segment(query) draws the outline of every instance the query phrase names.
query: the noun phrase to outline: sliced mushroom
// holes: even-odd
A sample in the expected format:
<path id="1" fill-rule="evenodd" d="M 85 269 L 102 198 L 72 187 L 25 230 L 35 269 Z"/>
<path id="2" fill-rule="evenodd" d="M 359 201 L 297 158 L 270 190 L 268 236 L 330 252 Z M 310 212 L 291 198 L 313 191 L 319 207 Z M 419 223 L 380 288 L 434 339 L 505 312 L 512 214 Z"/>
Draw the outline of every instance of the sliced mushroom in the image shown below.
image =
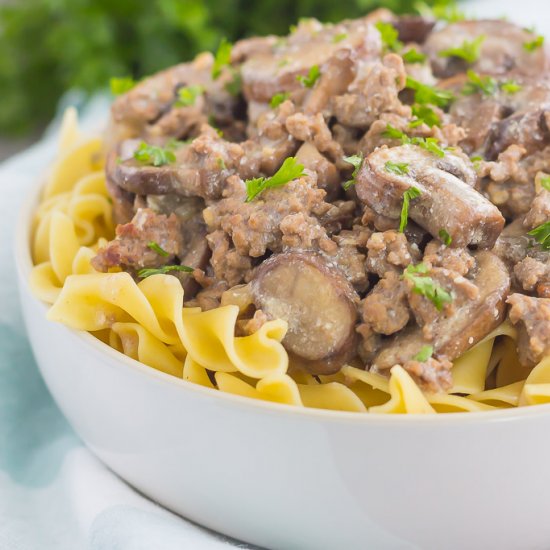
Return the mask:
<path id="1" fill-rule="evenodd" d="M 278 44 L 271 53 L 260 52 L 247 60 L 242 67 L 243 91 L 248 100 L 267 102 L 277 93 L 297 91 L 303 88 L 297 78 L 301 76 L 307 76 L 312 67 L 316 66 L 320 69 L 321 77 L 330 65 L 334 64 L 333 70 L 343 64 L 349 65 L 349 61 L 359 59 L 363 60 L 380 54 L 381 44 L 378 31 L 369 24 L 369 17 L 357 20 L 345 22 L 337 25 L 325 26 L 313 19 L 303 20 L 289 37 Z M 354 76 L 349 70 L 347 76 L 342 72 L 339 79 L 327 79 L 326 85 L 330 87 L 332 93 L 343 92 Z"/>
<path id="2" fill-rule="evenodd" d="M 335 372 L 356 353 L 356 341 L 355 324 L 357 319 L 356 306 L 358 298 L 350 284 L 337 268 L 331 267 L 326 260 L 313 253 L 290 252 L 275 255 L 260 265 L 250 284 L 256 307 L 260 309 L 270 318 L 278 318 L 287 321 L 289 329 L 282 343 L 297 364 L 315 374 L 326 374 Z"/>
<path id="3" fill-rule="evenodd" d="M 472 165 L 464 156 L 449 151 L 441 158 L 417 146 L 410 144 L 392 148 L 382 147 L 367 156 L 356 178 L 356 189 L 359 199 L 378 214 L 398 220 L 401 213 L 404 193 L 415 186 L 422 194 L 410 202 L 408 214 L 410 218 L 437 238 L 441 229 L 445 229 L 452 239 L 451 246 L 460 247 L 475 245 L 481 248 L 492 248 L 504 225 L 504 219 L 497 208 L 472 187 L 477 179 Z M 387 162 L 406 163 L 408 172 L 402 175 L 396 174 L 386 169 Z"/>
<path id="4" fill-rule="evenodd" d="M 518 330 L 518 341 L 517 345 L 520 362 L 527 367 L 534 367 L 537 363 L 550 354 L 550 299 L 544 298 L 536 298 L 520 294 L 513 294 L 508 298 L 508 302 L 511 306 L 510 313 L 510 319 Z"/>
<path id="5" fill-rule="evenodd" d="M 398 18 L 392 23 L 398 32 L 399 40 L 406 43 L 413 42 L 419 44 L 423 44 L 433 29 L 436 23 L 435 19 L 428 19 L 424 17 L 415 15 L 406 15 Z"/>
<path id="6" fill-rule="evenodd" d="M 434 73 L 440 77 L 447 77 L 464 72 L 468 67 L 479 73 L 496 74 L 504 74 L 513 70 L 520 74 L 532 76 L 539 76 L 548 70 L 549 60 L 544 48 L 539 48 L 529 51 L 523 45 L 536 39 L 536 35 L 514 24 L 500 20 L 469 20 L 454 23 L 430 34 L 424 45 L 424 49 L 430 57 Z M 454 48 L 460 48 L 464 42 L 471 42 L 481 36 L 484 37 L 477 60 L 473 64 L 468 64 L 463 60 L 457 57 L 441 56 L 441 52 Z"/>
<path id="7" fill-rule="evenodd" d="M 374 369 L 385 370 L 396 364 L 402 364 L 410 360 L 427 344 L 433 347 L 435 357 L 443 356 L 451 360 L 456 359 L 482 339 L 503 321 L 505 309 L 505 302 L 510 289 L 510 276 L 504 263 L 494 254 L 488 251 L 481 251 L 475 254 L 477 265 L 472 281 L 479 291 L 476 298 L 464 300 L 458 307 L 454 307 L 451 315 L 441 314 L 431 327 L 432 341 L 424 337 L 422 329 L 415 327 L 408 328 L 396 335 L 383 346 L 373 361 Z"/>
<path id="8" fill-rule="evenodd" d="M 207 199 L 220 198 L 226 178 L 238 171 L 245 177 L 249 176 L 250 166 L 241 162 L 245 152 L 240 145 L 228 142 L 220 138 L 215 131 L 209 129 L 190 144 L 179 145 L 173 152 L 176 158 L 175 162 L 170 162 L 160 166 L 143 164 L 133 158 L 133 154 L 139 144 L 138 140 L 128 140 L 122 143 L 120 148 L 121 154 L 118 160 L 107 165 L 107 177 L 125 191 L 141 195 L 159 195 L 174 194 L 186 197 L 196 196 Z"/>

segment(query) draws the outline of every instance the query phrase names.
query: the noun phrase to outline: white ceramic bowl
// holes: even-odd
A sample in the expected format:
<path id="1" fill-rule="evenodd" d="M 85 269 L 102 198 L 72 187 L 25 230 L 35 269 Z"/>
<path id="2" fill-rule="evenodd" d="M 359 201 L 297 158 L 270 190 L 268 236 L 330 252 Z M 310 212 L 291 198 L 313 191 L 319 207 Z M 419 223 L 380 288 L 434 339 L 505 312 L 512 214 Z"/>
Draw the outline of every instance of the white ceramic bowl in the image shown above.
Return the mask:
<path id="1" fill-rule="evenodd" d="M 46 306 L 31 295 L 28 282 L 31 265 L 29 250 L 30 220 L 39 195 L 36 187 L 22 211 L 16 237 L 16 251 L 22 305 L 33 350 L 43 376 L 58 405 L 82 439 L 98 457 L 123 479 L 160 504 L 198 523 L 231 536 L 272 549 L 298 549 L 547 550 L 550 546 L 550 405 L 492 412 L 420 416 L 387 416 L 304 409 L 255 401 L 207 389 L 160 373 L 113 350 L 90 335 L 45 320 Z"/>

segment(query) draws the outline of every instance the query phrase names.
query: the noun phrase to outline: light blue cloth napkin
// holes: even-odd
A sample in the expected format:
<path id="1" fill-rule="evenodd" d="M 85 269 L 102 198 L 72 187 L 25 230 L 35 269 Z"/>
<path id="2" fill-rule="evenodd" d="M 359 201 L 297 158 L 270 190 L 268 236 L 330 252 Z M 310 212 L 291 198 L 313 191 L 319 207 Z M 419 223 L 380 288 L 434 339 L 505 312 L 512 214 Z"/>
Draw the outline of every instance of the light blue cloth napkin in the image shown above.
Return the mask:
<path id="1" fill-rule="evenodd" d="M 168 512 L 139 495 L 110 471 L 84 447 L 56 406 L 41 379 L 29 347 L 19 308 L 13 252 L 14 229 L 19 205 L 27 189 L 44 171 L 55 155 L 56 145 L 55 128 L 51 128 L 43 140 L 23 153 L 0 165 L 0 550 L 183 550 L 220 550 L 248 546 L 235 543 L 199 527 Z M 81 120 L 85 129 L 105 119 L 108 107 L 105 99 L 99 98 L 87 106 Z"/>

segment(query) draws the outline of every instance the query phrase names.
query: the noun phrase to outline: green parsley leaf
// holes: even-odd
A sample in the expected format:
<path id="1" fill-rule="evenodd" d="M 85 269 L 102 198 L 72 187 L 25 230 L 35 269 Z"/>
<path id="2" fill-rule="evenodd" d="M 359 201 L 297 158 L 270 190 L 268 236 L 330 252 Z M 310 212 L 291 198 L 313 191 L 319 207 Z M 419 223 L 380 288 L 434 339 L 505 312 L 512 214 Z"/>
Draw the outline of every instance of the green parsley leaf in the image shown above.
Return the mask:
<path id="1" fill-rule="evenodd" d="M 506 93 L 512 95 L 520 91 L 523 87 L 515 81 L 513 80 L 508 80 L 500 84 L 500 88 Z"/>
<path id="2" fill-rule="evenodd" d="M 178 89 L 178 98 L 175 103 L 175 107 L 185 107 L 194 105 L 198 96 L 202 95 L 204 92 L 204 87 L 200 85 L 191 85 L 193 86 L 183 87 Z"/>
<path id="3" fill-rule="evenodd" d="M 412 138 L 412 143 L 421 147 L 425 149 L 433 154 L 442 158 L 445 156 L 445 151 L 439 145 L 439 141 L 435 138 L 430 137 L 426 138 Z"/>
<path id="4" fill-rule="evenodd" d="M 235 97 L 239 95 L 242 89 L 242 77 L 240 72 L 236 70 L 232 70 L 233 77 L 232 80 L 225 84 L 224 89 L 231 95 Z"/>
<path id="5" fill-rule="evenodd" d="M 145 268 L 138 271 L 137 275 L 141 278 L 146 278 L 153 275 L 160 274 L 169 274 L 174 271 L 178 271 L 182 272 L 191 273 L 194 271 L 194 268 L 188 266 L 182 265 L 168 265 L 157 268 Z"/>
<path id="6" fill-rule="evenodd" d="M 438 234 L 441 240 L 446 246 L 450 246 L 452 242 L 452 238 L 446 230 L 442 228 L 442 229 L 439 230 Z"/>
<path id="7" fill-rule="evenodd" d="M 475 171 L 476 170 L 478 170 L 480 166 L 480 163 L 485 159 L 481 156 L 477 155 L 470 158 L 471 162 L 473 163 Z"/>
<path id="8" fill-rule="evenodd" d="M 458 47 L 449 48 L 438 52 L 439 57 L 458 57 L 470 64 L 474 63 L 479 59 L 481 46 L 485 40 L 485 35 L 481 35 L 472 41 L 465 41 Z"/>
<path id="9" fill-rule="evenodd" d="M 434 3 L 436 4 L 432 8 L 425 1 L 419 1 L 414 4 L 415 10 L 425 18 L 430 19 L 437 19 L 451 23 L 461 21 L 465 19 L 464 13 L 459 10 L 454 1 L 445 0 Z"/>
<path id="10" fill-rule="evenodd" d="M 550 176 L 541 176 L 539 182 L 540 180 L 540 184 L 545 190 L 550 191 Z"/>
<path id="11" fill-rule="evenodd" d="M 265 190 L 282 186 L 304 175 L 304 166 L 298 163 L 294 157 L 288 157 L 276 173 L 269 178 L 261 177 L 245 181 L 247 197 L 245 202 L 250 202 Z"/>
<path id="12" fill-rule="evenodd" d="M 445 156 L 445 151 L 439 146 L 439 142 L 436 138 L 430 137 L 426 138 L 418 137 L 412 137 L 412 138 L 403 132 L 395 128 L 389 124 L 387 124 L 386 129 L 382 134 L 383 137 L 391 139 L 400 139 L 403 145 L 416 145 L 442 158 Z"/>
<path id="13" fill-rule="evenodd" d="M 531 52 L 533 52 L 538 49 L 542 47 L 544 43 L 544 36 L 540 35 L 539 35 L 532 41 L 527 42 L 523 43 L 523 47 L 526 51 Z"/>
<path id="14" fill-rule="evenodd" d="M 217 80 L 221 74 L 223 67 L 229 65 L 230 63 L 232 47 L 232 44 L 224 38 L 223 38 L 216 52 L 212 69 L 211 75 L 213 80 Z"/>
<path id="15" fill-rule="evenodd" d="M 454 98 L 452 92 L 445 90 L 441 90 L 434 87 L 423 84 L 416 80 L 408 76 L 407 75 L 406 83 L 406 87 L 415 91 L 415 102 L 419 104 L 432 104 L 442 108 L 447 106 Z"/>
<path id="16" fill-rule="evenodd" d="M 355 167 L 352 173 L 351 179 L 347 181 L 342 184 L 343 189 L 346 190 L 350 189 L 355 183 L 355 179 L 363 161 L 363 155 L 361 152 L 359 155 L 355 155 L 343 158 L 344 161 Z"/>
<path id="17" fill-rule="evenodd" d="M 110 90 L 113 95 L 122 95 L 130 90 L 136 85 L 136 81 L 130 77 L 114 77 L 110 79 Z"/>
<path id="18" fill-rule="evenodd" d="M 398 175 L 405 175 L 409 173 L 408 163 L 395 163 L 391 161 L 387 161 L 385 164 L 385 170 L 390 173 Z"/>
<path id="19" fill-rule="evenodd" d="M 417 63 L 421 63 L 425 61 L 427 57 L 426 54 L 419 52 L 414 48 L 412 48 L 405 52 L 402 56 L 404 62 L 410 64 Z"/>
<path id="20" fill-rule="evenodd" d="M 296 78 L 297 81 L 301 83 L 304 87 L 309 88 L 313 87 L 320 76 L 320 70 L 318 65 L 313 65 L 306 76 L 302 75 L 298 75 Z"/>
<path id="21" fill-rule="evenodd" d="M 409 281 L 413 284 L 413 292 L 420 294 L 428 298 L 434 305 L 438 311 L 442 311 L 444 303 L 449 303 L 453 300 L 451 294 L 434 281 L 430 276 L 422 276 L 416 275 L 419 273 L 423 275 L 429 271 L 426 265 L 422 263 L 415 266 L 409 265 L 405 270 L 403 274 L 403 278 Z"/>
<path id="22" fill-rule="evenodd" d="M 226 169 L 226 165 L 224 159 L 221 157 L 217 157 L 216 162 L 221 171 Z"/>
<path id="23" fill-rule="evenodd" d="M 276 94 L 271 98 L 270 105 L 271 108 L 276 108 L 280 105 L 290 97 L 290 93 L 288 92 L 281 92 Z"/>
<path id="24" fill-rule="evenodd" d="M 400 221 L 399 232 L 403 233 L 407 225 L 410 200 L 418 197 L 422 194 L 419 189 L 413 186 L 404 192 L 403 197 L 403 203 L 400 217 Z"/>
<path id="25" fill-rule="evenodd" d="M 149 248 L 161 256 L 166 257 L 168 257 L 170 254 L 166 251 L 157 243 L 153 241 L 150 241 L 147 245 L 148 249 Z"/>
<path id="26" fill-rule="evenodd" d="M 414 127 L 418 126 L 424 123 L 431 127 L 436 126 L 440 126 L 441 122 L 440 118 L 437 114 L 433 109 L 426 105 L 420 105 L 416 104 L 412 106 L 412 113 L 417 119 L 410 122 L 409 126 Z"/>
<path id="27" fill-rule="evenodd" d="M 424 362 L 431 358 L 433 354 L 433 347 L 429 345 L 424 345 L 420 350 L 412 359 L 420 362 Z"/>
<path id="28" fill-rule="evenodd" d="M 134 154 L 134 158 L 143 164 L 152 165 L 157 167 L 175 162 L 176 158 L 173 151 L 154 145 L 149 145 L 145 142 L 141 142 Z"/>
<path id="29" fill-rule="evenodd" d="M 397 139 L 401 140 L 405 144 L 410 144 L 410 138 L 403 132 L 394 127 L 388 123 L 385 130 L 382 134 L 382 138 L 383 137 L 390 139 Z"/>
<path id="30" fill-rule="evenodd" d="M 535 239 L 541 246 L 543 250 L 550 250 L 550 221 L 547 221 L 534 229 L 528 232 L 528 235 L 533 236 Z"/>
<path id="31" fill-rule="evenodd" d="M 401 50 L 403 46 L 402 42 L 398 41 L 398 32 L 396 28 L 390 23 L 379 21 L 374 25 L 380 33 L 382 42 L 387 50 L 396 52 Z"/>
<path id="32" fill-rule="evenodd" d="M 336 34 L 332 39 L 332 43 L 338 43 L 346 39 L 348 35 L 348 34 L 344 32 L 342 33 Z"/>
<path id="33" fill-rule="evenodd" d="M 495 79 L 489 76 L 481 76 L 472 70 L 468 70 L 467 73 L 468 81 L 461 92 L 465 95 L 470 95 L 479 92 L 487 96 L 494 95 L 499 88 Z"/>

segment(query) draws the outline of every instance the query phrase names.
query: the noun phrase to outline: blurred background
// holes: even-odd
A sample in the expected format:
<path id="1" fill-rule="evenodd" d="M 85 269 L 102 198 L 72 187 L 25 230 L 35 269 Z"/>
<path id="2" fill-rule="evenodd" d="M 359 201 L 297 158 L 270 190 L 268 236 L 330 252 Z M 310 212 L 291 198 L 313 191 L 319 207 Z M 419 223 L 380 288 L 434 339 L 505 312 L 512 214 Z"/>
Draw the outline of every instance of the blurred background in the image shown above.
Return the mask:
<path id="1" fill-rule="evenodd" d="M 141 77 L 191 57 L 201 50 L 215 50 L 222 36 L 232 41 L 243 36 L 258 34 L 287 34 L 290 25 L 302 17 L 314 16 L 323 21 L 331 21 L 358 16 L 382 5 L 399 12 L 414 11 L 415 0 L 96 0 L 0 0 L 0 161 L 38 138 L 49 120 L 54 116 L 59 99 L 68 89 L 82 92 L 71 98 L 83 101 L 91 94 L 107 89 L 110 77 L 119 76 Z"/>
<path id="2" fill-rule="evenodd" d="M 72 102 L 84 102 L 93 94 L 107 90 L 110 77 L 130 76 L 139 78 L 191 57 L 200 50 L 214 50 L 223 36 L 230 40 L 254 34 L 287 34 L 290 25 L 302 17 L 314 16 L 323 21 L 331 21 L 358 16 L 382 6 L 400 13 L 442 7 L 452 3 L 447 0 L 307 0 L 0 0 L 0 160 L 36 140 L 55 113 L 61 97 L 70 90 Z M 550 13 L 546 0 L 471 0 L 459 6 L 484 15 L 483 10 L 495 17 L 508 13 L 514 9 L 532 24 Z M 539 6 L 538 10 L 530 10 L 528 5 Z"/>

